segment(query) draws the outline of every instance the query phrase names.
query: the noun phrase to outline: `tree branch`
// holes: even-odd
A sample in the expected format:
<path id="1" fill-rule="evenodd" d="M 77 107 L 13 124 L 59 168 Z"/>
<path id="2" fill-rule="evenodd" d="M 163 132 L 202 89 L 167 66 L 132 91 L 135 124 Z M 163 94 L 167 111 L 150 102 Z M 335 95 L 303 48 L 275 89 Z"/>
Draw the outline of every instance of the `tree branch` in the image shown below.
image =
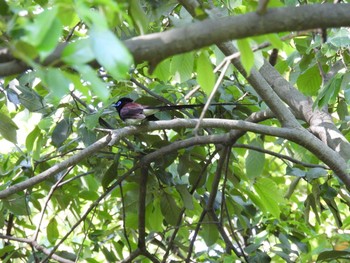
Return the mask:
<path id="1" fill-rule="evenodd" d="M 140 186 L 139 193 L 139 209 L 138 214 L 139 212 L 138 221 L 139 219 L 138 226 L 139 233 L 138 242 L 138 246 L 141 251 L 146 251 L 146 234 L 145 230 L 146 212 L 146 204 L 147 184 L 148 172 L 149 166 L 147 165 L 142 165 L 141 168 L 141 174 L 139 188 Z"/>
<path id="2" fill-rule="evenodd" d="M 295 7 L 290 7 L 270 9 L 263 15 L 259 15 L 255 12 L 245 14 L 205 20 L 206 21 L 196 22 L 185 27 L 171 29 L 164 32 L 145 35 L 129 39 L 123 42 L 132 54 L 136 63 L 148 61 L 153 65 L 164 59 L 173 55 L 183 53 L 214 44 L 221 43 L 230 40 L 272 33 L 306 30 L 311 29 L 350 26 L 350 4 L 314 4 Z M 0 75 L 5 76 L 21 73 L 30 67 L 20 62 L 14 60 L 0 64 Z M 43 65 L 48 65 L 54 62 L 58 62 L 62 51 L 67 43 L 63 43 L 44 61 Z M 96 67 L 99 67 L 96 61 L 91 64 Z M 8 61 L 11 55 L 6 54 L 6 60 Z M 2 49 L 4 53 L 9 53 L 6 49 Z M 56 63 L 59 67 L 62 63 Z"/>
<path id="3" fill-rule="evenodd" d="M 339 154 L 328 147 L 304 128 L 286 128 L 272 127 L 253 123 L 241 120 L 234 120 L 214 119 L 202 119 L 201 128 L 216 128 L 230 130 L 249 131 L 261 134 L 274 136 L 288 139 L 297 143 L 316 155 L 336 173 L 342 181 L 346 184 L 348 189 L 350 189 L 350 178 L 347 171 L 347 165 L 345 161 Z M 193 128 L 198 124 L 198 119 L 174 119 L 172 120 L 149 122 L 139 126 L 129 126 L 112 131 L 112 134 L 104 137 L 80 152 L 64 161 L 53 166 L 47 170 L 25 181 L 12 186 L 4 190 L 0 191 L 0 199 L 4 199 L 10 195 L 33 186 L 43 181 L 57 173 L 69 167 L 78 163 L 83 159 L 92 155 L 107 145 L 113 145 L 126 136 L 145 133 L 156 130 L 183 128 Z M 205 138 L 205 143 L 217 143 L 219 135 L 210 135 Z M 203 139 L 194 137 L 194 143 L 203 143 Z M 231 134 L 225 134 L 220 136 L 227 136 L 227 138 L 232 138 L 237 134 L 233 133 Z M 183 141 L 178 142 L 183 144 Z"/>
<path id="4" fill-rule="evenodd" d="M 350 159 L 350 145 L 346 138 L 342 134 L 333 123 L 332 118 L 328 113 L 318 109 L 313 109 L 313 101 L 301 93 L 296 89 L 278 73 L 276 69 L 272 67 L 269 63 L 265 63 L 260 69 L 260 72 L 273 88 L 280 98 L 289 105 L 297 117 L 304 120 L 310 124 L 310 130 L 326 144 L 337 152 L 346 160 Z"/>
<path id="5" fill-rule="evenodd" d="M 39 251 L 43 252 L 44 254 L 48 255 L 52 252 L 50 250 L 40 245 L 34 240 L 25 238 L 21 238 L 9 236 L 7 236 L 0 234 L 0 238 L 3 239 L 11 240 L 23 243 L 26 243 L 32 246 Z M 55 254 L 52 254 L 52 258 L 57 261 L 63 263 L 73 263 L 75 262 L 61 257 Z"/>

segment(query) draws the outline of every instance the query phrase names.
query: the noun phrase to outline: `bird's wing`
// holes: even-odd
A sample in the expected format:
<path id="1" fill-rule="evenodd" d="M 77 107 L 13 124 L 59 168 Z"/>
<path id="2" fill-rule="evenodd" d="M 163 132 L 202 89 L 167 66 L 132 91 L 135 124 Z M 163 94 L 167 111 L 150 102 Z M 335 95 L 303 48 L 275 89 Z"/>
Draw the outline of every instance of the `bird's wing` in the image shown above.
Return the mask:
<path id="1" fill-rule="evenodd" d="M 120 116 L 123 120 L 132 118 L 135 119 L 143 119 L 147 117 L 143 114 L 143 106 L 139 104 L 135 103 L 128 103 L 127 105 L 123 107 L 120 111 Z"/>

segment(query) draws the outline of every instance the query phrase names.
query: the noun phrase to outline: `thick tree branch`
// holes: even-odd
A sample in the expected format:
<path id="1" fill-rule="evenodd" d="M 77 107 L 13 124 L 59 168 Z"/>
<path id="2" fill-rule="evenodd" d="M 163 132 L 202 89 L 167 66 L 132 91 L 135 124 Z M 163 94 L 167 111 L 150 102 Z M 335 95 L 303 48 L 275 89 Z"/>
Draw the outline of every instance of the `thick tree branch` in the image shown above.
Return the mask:
<path id="1" fill-rule="evenodd" d="M 303 128 L 287 128 L 271 127 L 240 120 L 210 119 L 202 119 L 201 128 L 217 128 L 231 130 L 250 131 L 256 133 L 284 138 L 296 142 L 317 156 L 336 173 L 339 177 L 346 185 L 350 190 L 350 178 L 347 172 L 347 165 L 345 161 L 339 154 L 328 147 L 321 141 Z M 109 144 L 113 145 L 126 136 L 138 134 L 156 130 L 183 128 L 193 128 L 198 124 L 198 119 L 173 119 L 173 120 L 149 122 L 139 126 L 129 126 L 113 131 L 110 139 L 110 135 L 106 136 L 77 154 L 62 162 L 53 166 L 42 173 L 25 181 L 12 186 L 4 190 L 0 191 L 0 199 L 4 199 L 10 195 L 33 186 L 43 181 L 57 173 L 69 167 L 78 163 L 83 159 L 89 157 Z M 213 143 L 216 137 L 208 136 L 208 143 Z"/>
<path id="2" fill-rule="evenodd" d="M 263 15 L 259 15 L 255 12 L 245 14 L 212 19 L 194 23 L 183 28 L 178 28 L 159 33 L 151 34 L 137 37 L 124 42 L 134 55 L 136 62 L 146 61 L 157 62 L 167 57 L 225 41 L 270 33 L 278 32 L 308 30 L 308 29 L 350 26 L 350 19 L 348 14 L 350 13 L 350 4 L 315 4 L 296 7 L 291 7 L 270 9 Z"/>
<path id="3" fill-rule="evenodd" d="M 51 167 L 45 171 L 27 180 L 9 187 L 7 189 L 0 191 L 0 199 L 6 198 L 10 195 L 28 188 L 33 186 L 62 171 L 78 163 L 82 160 L 92 155 L 106 146 L 107 146 L 111 139 L 112 138 L 108 135 L 98 141 L 83 150 L 77 154 Z"/>
<path id="4" fill-rule="evenodd" d="M 294 113 L 297 117 L 306 121 L 310 126 L 310 130 L 322 140 L 323 142 L 336 151 L 346 160 L 350 159 L 350 145 L 346 138 L 342 134 L 335 126 L 330 115 L 326 112 L 319 109 L 313 109 L 313 101 L 301 93 L 296 89 L 278 73 L 276 69 L 272 67 L 269 63 L 265 63 L 260 69 L 261 73 L 281 99 L 290 106 Z"/>
<path id="5" fill-rule="evenodd" d="M 183 53 L 214 44 L 221 43 L 230 40 L 277 32 L 296 31 L 320 28 L 324 28 L 350 26 L 350 4 L 315 4 L 296 7 L 290 7 L 270 9 L 263 15 L 259 15 L 255 12 L 249 13 L 243 15 L 231 16 L 213 19 L 208 19 L 204 21 L 194 23 L 181 28 L 175 28 L 164 32 L 145 35 L 126 40 L 124 43 L 131 52 L 134 58 L 136 63 L 148 61 L 154 65 L 164 59 L 173 55 Z M 0 76 L 6 76 L 21 73 L 30 67 L 20 62 L 14 60 L 8 61 L 11 57 L 6 49 L 1 49 L 6 56 L 6 63 L 0 63 Z M 62 43 L 42 64 L 46 65 L 54 63 L 59 66 L 58 62 L 62 51 L 67 43 Z M 94 66 L 98 67 L 98 63 L 92 62 Z"/>
<path id="6" fill-rule="evenodd" d="M 233 59 L 233 63 L 238 70 L 245 76 L 249 82 L 268 105 L 276 116 L 284 125 L 294 127 L 301 132 L 305 136 L 299 142 L 303 146 L 312 152 L 315 146 L 314 144 L 307 146 L 304 144 L 307 137 L 309 137 L 312 141 L 321 146 L 316 140 L 311 139 L 315 137 L 310 134 L 311 133 L 305 132 L 297 122 L 293 114 L 285 107 L 281 101 L 281 98 L 285 101 L 291 101 L 298 102 L 298 99 L 309 101 L 307 109 L 308 108 L 310 114 L 314 119 L 316 123 L 323 133 L 316 133 L 325 143 L 330 143 L 331 148 L 336 150 L 343 153 L 340 157 L 337 153 L 338 158 L 345 157 L 343 160 L 338 160 L 343 163 L 342 165 L 342 170 L 341 174 L 335 170 L 334 170 L 347 186 L 350 190 L 350 178 L 347 171 L 347 166 L 345 160 L 349 160 L 348 149 L 350 145 L 337 129 L 331 121 L 329 115 L 325 113 L 322 115 L 318 114 L 314 115 L 312 112 L 312 107 L 309 100 L 285 80 L 283 78 L 276 70 L 270 70 L 275 73 L 274 77 L 269 78 L 263 74 L 254 69 L 253 69 L 248 77 L 238 58 Z M 282 89 L 285 96 L 279 98 L 280 94 L 277 95 L 270 85 L 277 80 L 275 79 L 283 81 L 285 85 L 289 86 L 289 91 Z M 218 46 L 222 52 L 227 56 L 238 51 L 230 42 L 218 44 Z M 193 0 L 191 2 L 183 0 L 180 2 L 184 4 L 189 12 L 195 7 L 190 4 L 196 5 Z M 324 152 L 317 152 L 319 153 L 313 152 L 317 156 L 323 158 L 323 159 L 327 165 L 327 156 L 324 156 Z M 326 142 L 323 137 L 329 136 L 333 141 Z M 291 107 L 297 110 L 298 114 L 302 114 L 300 107 Z M 264 67 L 274 68 L 266 62 Z M 330 150 L 328 158 L 333 158 L 332 152 Z M 322 148 L 326 149 L 328 145 L 324 144 Z M 278 85 L 274 85 L 274 87 L 278 87 Z M 310 118 L 308 122 L 312 122 Z M 292 95 L 299 95 L 296 97 Z M 333 146 L 335 142 L 336 147 Z M 322 138 L 319 134 L 323 135 Z M 335 8 L 337 5 L 333 5 Z"/>

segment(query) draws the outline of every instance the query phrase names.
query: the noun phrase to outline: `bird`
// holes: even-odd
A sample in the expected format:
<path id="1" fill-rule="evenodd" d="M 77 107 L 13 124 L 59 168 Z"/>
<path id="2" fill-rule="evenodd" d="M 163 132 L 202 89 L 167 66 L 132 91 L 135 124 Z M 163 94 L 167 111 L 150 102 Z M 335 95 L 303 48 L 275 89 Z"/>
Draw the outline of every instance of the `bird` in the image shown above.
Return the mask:
<path id="1" fill-rule="evenodd" d="M 118 113 L 121 120 L 128 124 L 140 124 L 144 120 L 157 120 L 154 114 L 160 111 L 176 110 L 185 109 L 191 109 L 199 107 L 204 107 L 204 104 L 193 104 L 175 105 L 153 106 L 149 106 L 140 104 L 135 102 L 131 99 L 127 97 L 121 97 L 117 102 L 112 104 L 113 107 L 115 107 Z M 216 103 L 210 104 L 211 106 L 226 105 L 236 106 L 239 105 L 253 105 L 251 104 L 242 104 L 233 102 L 235 103 Z"/>

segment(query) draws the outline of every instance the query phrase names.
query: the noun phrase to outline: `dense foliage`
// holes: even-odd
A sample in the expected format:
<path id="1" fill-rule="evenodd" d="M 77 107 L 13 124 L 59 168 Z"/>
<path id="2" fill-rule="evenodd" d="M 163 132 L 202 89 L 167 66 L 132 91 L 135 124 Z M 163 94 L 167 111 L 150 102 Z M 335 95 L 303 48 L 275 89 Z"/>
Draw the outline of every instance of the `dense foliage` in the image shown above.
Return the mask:
<path id="1" fill-rule="evenodd" d="M 0 140 L 0 256 L 3 262 L 137 262 L 307 262 L 350 259 L 349 233 L 350 217 L 350 183 L 347 162 L 350 157 L 348 104 L 350 100 L 350 30 L 335 23 L 350 26 L 350 16 L 342 17 L 337 8 L 349 10 L 347 2 L 323 9 L 325 13 L 313 15 L 312 8 L 324 8 L 316 1 L 278 0 L 266 1 L 188 1 L 36 0 L 0 0 Z M 238 106 L 210 106 L 205 113 L 203 108 L 156 113 L 156 117 L 164 121 L 144 123 L 139 126 L 126 126 L 110 105 L 125 95 L 145 105 L 202 104 L 208 102 L 239 102 Z M 250 26 L 238 40 L 230 38 L 241 27 L 248 26 L 250 18 L 267 21 Z M 240 16 L 236 26 L 220 31 L 228 21 L 220 18 Z M 294 12 L 302 14 L 305 7 L 309 8 L 310 22 L 303 18 L 298 22 Z M 274 18 L 282 25 L 281 29 L 269 28 L 268 22 Z M 323 25 L 310 26 L 316 16 L 324 16 Z M 212 23 L 222 23 L 220 27 L 208 32 Z M 279 22 L 279 12 L 289 13 Z"/>

